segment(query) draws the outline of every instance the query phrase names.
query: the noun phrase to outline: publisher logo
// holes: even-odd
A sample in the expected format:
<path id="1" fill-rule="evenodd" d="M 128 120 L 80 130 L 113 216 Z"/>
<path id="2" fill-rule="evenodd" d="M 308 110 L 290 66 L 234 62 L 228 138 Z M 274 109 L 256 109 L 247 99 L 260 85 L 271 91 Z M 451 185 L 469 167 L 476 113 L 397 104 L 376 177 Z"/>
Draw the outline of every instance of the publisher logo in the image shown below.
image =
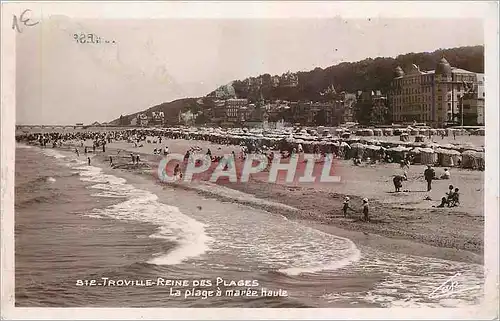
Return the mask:
<path id="1" fill-rule="evenodd" d="M 214 183 L 248 183 L 252 178 L 271 183 L 298 183 L 302 184 L 313 183 L 337 183 L 341 181 L 341 177 L 334 172 L 334 158 L 332 154 L 321 155 L 313 154 L 294 154 L 286 158 L 276 155 L 271 157 L 263 154 L 249 154 L 244 158 L 236 157 L 233 153 L 217 157 L 200 154 L 192 154 L 187 157 L 180 154 L 169 154 L 160 161 L 157 171 L 158 178 L 164 182 L 181 182 L 208 181 Z"/>

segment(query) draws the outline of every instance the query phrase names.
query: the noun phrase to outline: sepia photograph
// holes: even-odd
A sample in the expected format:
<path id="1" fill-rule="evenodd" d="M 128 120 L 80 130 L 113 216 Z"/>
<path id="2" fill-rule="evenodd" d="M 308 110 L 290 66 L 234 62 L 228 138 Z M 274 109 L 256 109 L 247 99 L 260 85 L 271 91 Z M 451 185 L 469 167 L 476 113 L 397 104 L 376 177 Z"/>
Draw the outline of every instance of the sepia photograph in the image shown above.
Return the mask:
<path id="1" fill-rule="evenodd" d="M 487 37 L 498 33 L 498 13 L 487 19 L 486 12 L 498 10 L 498 2 L 463 3 L 448 15 L 431 14 L 431 3 L 407 3 L 406 13 L 422 4 L 420 14 L 405 16 L 399 2 L 374 2 L 392 15 L 374 14 L 370 6 L 355 2 L 291 3 L 164 3 L 146 3 L 16 3 L 3 13 L 2 33 L 10 37 L 2 45 L 2 81 L 2 275 L 2 306 L 10 310 L 3 318 L 41 318 L 44 308 L 74 308 L 64 315 L 44 314 L 43 318 L 76 318 L 81 308 L 110 308 L 107 317 L 95 311 L 95 318 L 140 318 L 142 314 L 124 313 L 120 308 L 167 308 L 181 311 L 160 317 L 180 317 L 184 309 L 203 308 L 197 318 L 207 317 L 212 308 L 232 308 L 232 319 L 250 318 L 257 309 L 273 310 L 261 318 L 338 318 L 337 308 L 347 315 L 372 318 L 369 308 L 383 308 L 381 317 L 398 307 L 401 320 L 411 316 L 404 309 L 427 308 L 421 318 L 438 317 L 432 311 L 467 309 L 469 317 L 498 316 L 498 41 Z M 307 16 L 301 8 L 316 8 Z M 344 14 L 334 11 L 348 6 Z"/>

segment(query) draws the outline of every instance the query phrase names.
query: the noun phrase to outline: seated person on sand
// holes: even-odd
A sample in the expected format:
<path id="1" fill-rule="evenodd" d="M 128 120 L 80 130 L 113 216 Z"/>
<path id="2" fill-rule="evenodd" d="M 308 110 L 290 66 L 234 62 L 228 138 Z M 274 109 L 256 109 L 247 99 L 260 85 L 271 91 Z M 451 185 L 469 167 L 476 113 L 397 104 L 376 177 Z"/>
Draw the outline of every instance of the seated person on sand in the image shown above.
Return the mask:
<path id="1" fill-rule="evenodd" d="M 446 197 L 442 197 L 441 202 L 438 206 L 434 206 L 432 207 L 442 208 L 446 207 L 446 206 L 448 203 Z"/>
<path id="2" fill-rule="evenodd" d="M 443 175 L 439 178 L 442 179 L 450 179 L 451 175 L 448 169 L 446 168 L 445 167 Z"/>

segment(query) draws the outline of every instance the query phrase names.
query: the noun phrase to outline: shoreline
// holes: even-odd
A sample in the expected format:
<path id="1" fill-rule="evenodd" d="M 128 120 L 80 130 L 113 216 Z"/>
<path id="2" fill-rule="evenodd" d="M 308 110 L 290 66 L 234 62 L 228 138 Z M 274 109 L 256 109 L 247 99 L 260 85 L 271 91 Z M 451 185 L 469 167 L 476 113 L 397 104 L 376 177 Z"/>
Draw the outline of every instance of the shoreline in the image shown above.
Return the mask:
<path id="1" fill-rule="evenodd" d="M 361 222 L 357 219 L 344 219 L 341 213 L 341 204 L 344 194 L 328 193 L 322 191 L 262 182 L 251 180 L 250 184 L 225 184 L 217 186 L 245 193 L 252 197 L 248 200 L 226 196 L 195 184 L 182 184 L 174 183 L 175 187 L 196 192 L 201 195 L 219 200 L 237 203 L 264 210 L 274 214 L 282 215 L 286 218 L 336 236 L 348 238 L 358 246 L 369 247 L 379 250 L 477 264 L 484 264 L 482 231 L 485 218 L 455 211 L 438 211 L 448 226 L 465 226 L 474 224 L 473 229 L 477 234 L 472 233 L 468 236 L 461 233 L 456 233 L 450 228 L 446 231 L 440 231 L 440 226 L 432 226 L 432 221 L 437 209 L 424 209 L 416 208 L 410 211 L 375 201 L 371 201 L 371 207 L 378 212 L 385 212 L 384 216 L 377 215 L 375 223 Z M 143 178 L 153 184 L 165 187 L 174 184 L 158 182 L 149 170 L 157 164 L 157 155 L 133 152 L 141 156 L 141 161 L 148 165 L 149 169 L 133 168 L 110 168 L 107 158 L 116 154 L 124 148 L 108 147 L 105 152 L 99 151 L 92 157 L 92 161 L 109 173 L 114 173 L 122 176 Z M 359 201 L 360 197 L 350 194 L 351 200 Z M 398 222 L 398 218 L 404 218 L 403 222 Z M 481 225 L 480 232 L 477 225 Z"/>

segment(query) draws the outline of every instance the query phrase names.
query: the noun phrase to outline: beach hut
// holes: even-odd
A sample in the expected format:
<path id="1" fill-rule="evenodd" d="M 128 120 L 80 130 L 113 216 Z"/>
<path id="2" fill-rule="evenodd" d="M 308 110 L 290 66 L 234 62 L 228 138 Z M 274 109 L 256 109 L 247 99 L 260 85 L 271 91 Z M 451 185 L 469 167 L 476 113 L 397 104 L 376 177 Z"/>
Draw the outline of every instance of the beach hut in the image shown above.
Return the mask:
<path id="1" fill-rule="evenodd" d="M 408 142 L 409 140 L 409 135 L 406 133 L 402 133 L 400 136 L 400 141 L 404 142 Z"/>
<path id="2" fill-rule="evenodd" d="M 438 155 L 438 162 L 440 166 L 451 167 L 456 166 L 459 162 L 460 156 L 460 152 L 457 151 L 452 149 L 445 149 L 439 148 L 435 151 Z"/>
<path id="3" fill-rule="evenodd" d="M 381 159 L 383 148 L 382 146 L 372 145 L 366 145 L 365 151 L 365 155 L 368 159 L 368 157 L 372 159 L 379 160 Z"/>
<path id="4" fill-rule="evenodd" d="M 420 151 L 420 164 L 427 165 L 434 165 L 438 160 L 438 156 L 435 151 L 431 148 L 420 148 L 419 153 Z"/>
<path id="5" fill-rule="evenodd" d="M 341 138 L 345 139 L 349 139 L 351 135 L 351 133 L 349 132 L 344 132 L 341 134 Z"/>
<path id="6" fill-rule="evenodd" d="M 359 143 L 354 143 L 350 145 L 349 156 L 349 158 L 353 158 L 360 157 L 362 160 L 365 156 L 366 145 Z"/>
<path id="7" fill-rule="evenodd" d="M 383 133 L 382 129 L 373 129 L 373 135 L 376 136 L 382 136 L 383 134 Z"/>
<path id="8" fill-rule="evenodd" d="M 384 136 L 393 136 L 393 129 L 391 128 L 387 128 L 383 129 Z"/>
<path id="9" fill-rule="evenodd" d="M 480 170 L 484 169 L 484 153 L 475 151 L 473 150 L 467 150 L 462 153 L 462 156 L 461 167 L 465 168 L 476 169 L 480 169 Z"/>
<path id="10" fill-rule="evenodd" d="M 398 147 L 394 147 L 387 149 L 387 154 L 389 154 L 393 161 L 393 162 L 400 163 L 404 158 L 405 160 L 406 155 L 409 150 L 410 149 L 402 146 L 396 146 Z"/>
<path id="11" fill-rule="evenodd" d="M 415 140 L 413 141 L 418 142 L 425 142 L 426 137 L 423 135 L 416 135 L 415 138 Z"/>

